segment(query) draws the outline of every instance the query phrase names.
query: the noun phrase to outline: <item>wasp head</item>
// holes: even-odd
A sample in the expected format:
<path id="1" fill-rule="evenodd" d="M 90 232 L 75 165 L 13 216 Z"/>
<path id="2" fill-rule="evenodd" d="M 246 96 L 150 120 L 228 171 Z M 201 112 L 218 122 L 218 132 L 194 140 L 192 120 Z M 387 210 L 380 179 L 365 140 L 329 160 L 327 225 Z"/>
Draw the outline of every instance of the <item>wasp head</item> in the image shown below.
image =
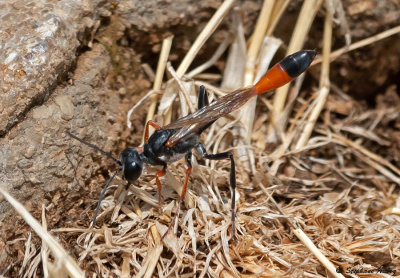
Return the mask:
<path id="1" fill-rule="evenodd" d="M 142 172 L 143 168 L 143 162 L 141 156 L 139 152 L 136 148 L 126 148 L 121 154 L 120 159 L 122 163 L 122 167 L 125 179 L 130 183 L 131 183 L 138 179 L 140 176 Z"/>

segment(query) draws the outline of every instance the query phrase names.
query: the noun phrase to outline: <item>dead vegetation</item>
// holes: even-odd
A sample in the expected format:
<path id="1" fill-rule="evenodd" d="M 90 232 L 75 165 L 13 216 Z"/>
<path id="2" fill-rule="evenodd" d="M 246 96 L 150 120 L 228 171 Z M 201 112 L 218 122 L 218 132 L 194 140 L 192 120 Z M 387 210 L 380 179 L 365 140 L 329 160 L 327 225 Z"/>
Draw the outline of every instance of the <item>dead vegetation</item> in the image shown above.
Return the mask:
<path id="1" fill-rule="evenodd" d="M 269 277 L 273 276 L 312 277 L 344 277 L 336 270 L 340 267 L 345 276 L 358 277 L 356 273 L 344 273 L 348 270 L 373 270 L 376 277 L 389 277 L 380 272 L 400 271 L 400 200 L 399 196 L 400 170 L 393 162 L 400 158 L 398 138 L 400 102 L 392 86 L 383 94 L 376 109 L 363 111 L 357 102 L 341 91 L 339 86 L 330 83 L 329 72 L 332 60 L 342 54 L 399 32 L 398 27 L 363 41 L 351 44 L 340 1 L 305 0 L 286 53 L 292 53 L 302 48 L 316 12 L 322 9 L 325 14 L 323 48 L 313 67 L 320 68 L 318 88 L 301 89 L 304 75 L 288 86 L 277 89 L 271 102 L 271 94 L 250 102 L 230 119 L 221 119 L 204 134 L 203 140 L 210 153 L 231 150 L 236 152 L 237 170 L 237 225 L 239 242 L 231 241 L 230 216 L 229 165 L 227 161 L 213 162 L 193 161 L 194 166 L 184 207 L 172 233 L 168 234 L 163 242 L 160 238 L 172 219 L 185 174 L 185 165 L 181 162 L 169 166 L 163 193 L 164 205 L 162 215 L 158 213 L 155 181 L 151 171 L 126 193 L 123 182 L 114 182 L 107 192 L 97 221 L 104 224 L 93 229 L 65 227 L 51 231 L 52 235 L 68 234 L 69 242 L 74 246 L 63 246 L 68 249 L 75 248 L 76 263 L 61 250 L 54 238 L 46 232 L 45 216 L 41 228 L 26 215 L 27 221 L 44 242 L 39 253 L 27 239 L 25 256 L 20 275 L 24 277 L 35 277 L 38 271 L 46 275 L 80 277 L 84 275 L 94 277 L 168 277 Z M 205 84 L 211 100 L 235 88 L 251 85 L 265 73 L 282 41 L 271 36 L 289 1 L 265 1 L 253 34 L 246 44 L 239 13 L 233 16 L 232 39 L 227 38 L 205 64 L 187 72 L 196 55 L 224 17 L 230 12 L 234 1 L 226 0 L 212 18 L 192 46 L 176 71 L 167 62 L 173 38 L 169 37 L 164 40 L 152 90 L 127 115 L 129 125 L 134 111 L 150 101 L 147 118 L 165 124 L 177 117 L 195 111 L 198 84 Z M 334 18 L 344 28 L 349 45 L 340 50 L 330 51 Z M 223 76 L 207 73 L 208 68 L 230 47 Z M 162 80 L 165 69 L 171 79 L 163 85 Z M 171 109 L 178 99 L 180 108 L 176 112 Z M 215 80 L 221 80 L 222 87 L 215 87 Z"/>

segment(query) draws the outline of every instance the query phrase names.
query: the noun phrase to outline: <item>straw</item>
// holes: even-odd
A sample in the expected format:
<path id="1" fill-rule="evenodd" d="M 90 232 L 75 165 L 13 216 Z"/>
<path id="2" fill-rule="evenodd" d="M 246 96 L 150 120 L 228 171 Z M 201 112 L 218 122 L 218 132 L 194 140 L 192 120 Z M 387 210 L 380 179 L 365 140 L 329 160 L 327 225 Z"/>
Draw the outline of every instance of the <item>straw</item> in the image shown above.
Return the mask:
<path id="1" fill-rule="evenodd" d="M 300 240 L 311 252 L 325 267 L 333 277 L 344 277 L 341 273 L 337 273 L 336 268 L 321 252 L 313 243 L 309 238 L 301 229 L 298 228 L 293 230 L 293 232 Z"/>
<path id="2" fill-rule="evenodd" d="M 332 61 L 344 54 L 346 53 L 365 46 L 375 43 L 381 40 L 397 34 L 400 33 L 400 26 L 397 26 L 392 28 L 372 36 L 354 43 L 348 46 L 346 46 L 332 52 L 329 57 L 330 61 Z M 316 64 L 321 63 L 322 59 L 321 57 L 318 57 L 313 61 L 312 66 Z"/>
<path id="3" fill-rule="evenodd" d="M 43 276 L 46 278 L 49 277 L 48 266 L 48 248 L 45 242 L 43 241 L 42 240 L 41 252 L 41 256 L 43 272 Z M 42 204 L 42 226 L 44 230 L 47 230 L 47 224 L 45 214 L 45 206 L 46 205 Z"/>
<path id="4" fill-rule="evenodd" d="M 67 273 L 72 277 L 84 277 L 84 273 L 79 267 L 76 263 L 73 258 L 68 255 L 68 254 L 58 242 L 58 241 L 51 236 L 40 224 L 25 208 L 25 207 L 10 195 L 5 190 L 0 187 L 0 192 L 4 197 L 24 219 L 27 223 L 38 235 L 47 245 L 58 262 Z"/>
<path id="5" fill-rule="evenodd" d="M 158 61 L 156 73 L 153 86 L 153 91 L 157 91 L 161 89 L 162 81 L 165 70 L 172 44 L 173 38 L 173 36 L 169 36 L 163 40 L 162 46 L 159 59 Z M 148 121 L 153 119 L 158 98 L 156 94 L 151 97 L 151 103 L 149 109 L 147 113 L 146 122 L 147 123 Z M 151 130 L 149 130 L 149 135 L 151 135 Z"/>
<path id="6" fill-rule="evenodd" d="M 332 33 L 332 14 L 328 8 L 325 18 L 324 30 L 323 51 L 323 60 L 321 72 L 320 83 L 320 88 L 318 94 L 318 96 L 315 100 L 314 108 L 310 115 L 308 120 L 298 141 L 297 142 L 295 149 L 299 149 L 305 146 L 309 139 L 314 128 L 316 122 L 324 106 L 329 93 L 329 70 L 330 64 L 329 57 L 331 49 Z"/>
<path id="7" fill-rule="evenodd" d="M 273 33 L 278 23 L 282 16 L 284 11 L 286 10 L 287 6 L 290 2 L 290 0 L 277 0 L 275 4 L 272 12 L 272 16 L 266 34 L 267 36 L 271 36 Z"/>
<path id="8" fill-rule="evenodd" d="M 270 18 L 271 14 L 275 1 L 271 0 L 265 0 L 263 3 L 262 9 L 260 13 L 255 27 L 247 54 L 246 68 L 244 78 L 244 86 L 251 86 L 254 82 L 256 61 L 259 54 L 260 49 L 263 42 Z M 246 130 L 244 138 L 245 144 L 249 143 L 253 125 L 254 120 L 255 108 L 257 101 L 257 97 L 253 97 L 241 110 L 241 114 L 242 116 L 241 121 Z"/>
<path id="9" fill-rule="evenodd" d="M 310 28 L 316 14 L 320 7 L 322 0 L 305 0 L 301 9 L 300 14 L 297 21 L 287 50 L 288 55 L 300 50 L 303 46 L 306 39 L 306 36 Z M 281 87 L 276 90 L 276 94 L 274 96 L 273 104 L 274 110 L 273 112 L 276 117 L 282 112 L 287 96 L 289 89 L 289 84 Z"/>
<path id="10" fill-rule="evenodd" d="M 185 56 L 178 68 L 176 72 L 178 78 L 182 78 L 186 72 L 199 51 L 204 44 L 216 29 L 234 4 L 235 0 L 225 0 L 218 9 L 198 36 L 193 44 Z M 164 118 L 164 123 L 168 125 L 171 121 L 172 109 L 170 108 Z"/>

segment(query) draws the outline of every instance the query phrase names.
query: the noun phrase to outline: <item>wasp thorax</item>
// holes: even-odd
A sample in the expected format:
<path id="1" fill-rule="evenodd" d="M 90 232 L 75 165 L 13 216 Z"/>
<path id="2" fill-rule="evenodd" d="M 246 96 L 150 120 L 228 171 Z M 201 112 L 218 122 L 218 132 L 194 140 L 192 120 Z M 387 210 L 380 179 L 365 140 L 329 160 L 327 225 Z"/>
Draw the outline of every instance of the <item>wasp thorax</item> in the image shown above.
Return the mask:
<path id="1" fill-rule="evenodd" d="M 125 179 L 129 182 L 133 182 L 139 178 L 142 172 L 143 168 L 143 163 L 140 155 L 137 149 L 135 148 L 126 148 L 121 154 L 120 159 L 122 163 L 123 171 Z"/>

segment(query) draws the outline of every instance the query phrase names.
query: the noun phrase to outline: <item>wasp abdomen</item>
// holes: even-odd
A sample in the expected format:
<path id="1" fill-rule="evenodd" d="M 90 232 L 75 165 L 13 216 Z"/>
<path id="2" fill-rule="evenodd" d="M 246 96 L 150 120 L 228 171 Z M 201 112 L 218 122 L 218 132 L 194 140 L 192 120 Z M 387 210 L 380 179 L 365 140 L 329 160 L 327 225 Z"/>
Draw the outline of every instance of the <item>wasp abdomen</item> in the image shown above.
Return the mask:
<path id="1" fill-rule="evenodd" d="M 307 69 L 313 60 L 317 52 L 313 50 L 302 50 L 288 56 L 275 65 L 268 71 L 264 77 L 259 80 L 255 86 L 257 94 L 261 94 L 271 90 L 275 89 L 284 85 L 289 82 L 302 73 Z"/>
<path id="2" fill-rule="evenodd" d="M 284 58 L 280 63 L 280 64 L 290 77 L 294 78 L 298 76 L 306 70 L 310 65 L 314 58 L 316 54 L 316 51 L 312 50 L 303 50 L 295 53 Z"/>

